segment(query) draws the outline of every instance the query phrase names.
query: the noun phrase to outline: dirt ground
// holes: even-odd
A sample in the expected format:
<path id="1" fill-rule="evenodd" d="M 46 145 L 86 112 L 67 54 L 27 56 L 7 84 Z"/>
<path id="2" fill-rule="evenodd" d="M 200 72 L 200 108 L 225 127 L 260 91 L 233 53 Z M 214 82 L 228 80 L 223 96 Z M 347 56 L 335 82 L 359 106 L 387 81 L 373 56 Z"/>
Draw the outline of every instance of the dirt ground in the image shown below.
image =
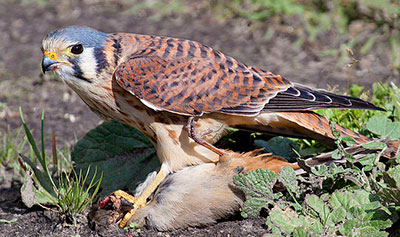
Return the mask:
<path id="1" fill-rule="evenodd" d="M 106 32 L 130 32 L 146 34 L 171 36 L 195 40 L 213 47 L 249 65 L 253 65 L 280 74 L 293 81 L 325 89 L 338 85 L 342 91 L 345 87 L 349 70 L 345 65 L 350 59 L 338 64 L 338 56 L 321 56 L 320 51 L 328 49 L 338 49 L 344 42 L 345 37 L 334 31 L 319 36 L 315 42 L 303 44 L 300 48 L 292 46 L 297 39 L 295 32 L 299 23 L 294 19 L 286 19 L 293 27 L 283 27 L 271 21 L 259 29 L 252 30 L 246 21 L 217 18 L 206 3 L 200 1 L 189 6 L 181 13 L 161 14 L 152 10 L 140 10 L 133 13 L 126 10 L 128 6 L 117 1 L 82 1 L 45 1 L 45 5 L 37 1 L 0 1 L 0 106 L 0 131 L 5 132 L 8 128 L 12 130 L 21 126 L 17 108 L 21 106 L 30 127 L 35 128 L 35 136 L 39 130 L 41 112 L 45 110 L 45 133 L 50 135 L 53 128 L 56 132 L 57 142 L 61 147 L 64 143 L 73 144 L 101 121 L 67 86 L 47 75 L 41 75 L 40 68 L 41 55 L 40 46 L 41 39 L 46 33 L 59 27 L 74 24 L 90 26 Z M 0 219 L 18 218 L 16 222 L 10 224 L 0 223 L 0 236 L 63 236 L 79 234 L 83 236 L 126 236 L 128 232 L 115 228 L 106 230 L 91 229 L 84 214 L 78 221 L 78 226 L 66 223 L 56 213 L 38 208 L 28 209 L 22 204 L 19 192 L 20 183 L 12 180 L 10 171 L 0 166 Z M 352 81 L 367 86 L 376 81 L 392 81 L 399 85 L 400 76 L 390 68 L 390 49 L 386 43 L 377 40 L 369 53 L 361 57 L 352 74 Z M 206 228 L 193 228 L 172 232 L 158 232 L 142 229 L 141 236 L 260 236 L 266 231 L 263 218 L 252 220 L 241 220 L 237 217 Z M 350 34 L 362 34 L 366 41 L 374 31 L 359 21 L 351 29 Z M 264 34 L 269 27 L 274 28 L 275 34 L 271 39 L 265 39 Z"/>

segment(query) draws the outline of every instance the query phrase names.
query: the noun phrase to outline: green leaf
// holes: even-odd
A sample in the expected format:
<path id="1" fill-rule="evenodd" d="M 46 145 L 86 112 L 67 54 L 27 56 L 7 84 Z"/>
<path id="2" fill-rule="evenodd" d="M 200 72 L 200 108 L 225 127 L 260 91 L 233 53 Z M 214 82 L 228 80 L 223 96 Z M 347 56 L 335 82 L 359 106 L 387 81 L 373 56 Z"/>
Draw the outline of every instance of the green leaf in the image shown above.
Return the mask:
<path id="1" fill-rule="evenodd" d="M 347 220 L 347 221 L 343 223 L 343 225 L 339 228 L 341 234 L 345 236 L 354 236 L 354 234 L 353 230 L 362 226 L 362 223 L 356 220 Z"/>
<path id="2" fill-rule="evenodd" d="M 324 227 L 321 223 L 320 221 L 316 221 L 312 226 L 310 230 L 313 232 L 320 234 L 324 232 Z"/>
<path id="3" fill-rule="evenodd" d="M 274 203 L 274 199 L 276 199 L 279 194 L 273 194 L 273 187 L 277 180 L 276 173 L 267 169 L 259 169 L 250 171 L 248 174 L 243 174 L 235 175 L 233 179 L 235 185 L 236 185 L 244 192 L 246 196 L 246 200 L 243 206 L 242 210 L 242 214 L 244 218 L 251 217 L 257 217 L 259 214 L 261 209 L 266 206 L 270 203 Z"/>
<path id="4" fill-rule="evenodd" d="M 77 143 L 71 155 L 76 165 L 77 170 L 81 169 L 86 172 L 89 166 L 97 167 L 98 173 L 103 173 L 103 179 L 101 183 L 101 191 L 100 196 L 104 196 L 118 189 L 126 189 L 133 190 L 139 182 L 145 179 L 148 173 L 155 170 L 159 165 L 155 150 L 152 145 L 142 133 L 132 127 L 113 121 L 111 122 L 105 122 L 89 132 Z M 91 180 L 94 173 L 93 168 L 87 180 Z"/>
<path id="5" fill-rule="evenodd" d="M 374 165 L 375 156 L 377 155 L 374 154 L 369 154 L 359 160 L 360 163 L 365 166 L 370 166 Z"/>
<path id="6" fill-rule="evenodd" d="M 375 116 L 371 118 L 370 118 L 366 125 L 366 128 L 372 132 L 385 138 L 386 137 L 391 137 L 392 139 L 396 139 L 400 138 L 400 122 L 393 122 L 388 118 L 384 116 Z"/>
<path id="7" fill-rule="evenodd" d="M 295 227 L 293 231 L 293 237 L 308 237 L 309 235 L 308 236 L 309 231 L 308 229 L 302 226 L 303 227 Z"/>
<path id="8" fill-rule="evenodd" d="M 384 230 L 391 227 L 393 223 L 386 215 L 386 219 L 384 220 L 372 220 L 368 222 L 367 221 L 367 225 L 375 228 L 376 229 L 380 230 Z M 376 217 L 375 217 L 373 218 L 378 218 Z"/>
<path id="9" fill-rule="evenodd" d="M 0 218 L 0 223 L 4 223 L 8 224 L 15 223 L 17 220 L 17 218 L 12 218 L 11 220 L 1 219 Z"/>
<path id="10" fill-rule="evenodd" d="M 400 166 L 396 165 L 398 166 L 391 167 L 388 171 L 384 173 L 384 176 L 385 180 L 391 187 L 400 188 Z"/>
<path id="11" fill-rule="evenodd" d="M 300 187 L 298 186 L 298 182 L 296 178 L 296 174 L 293 168 L 291 167 L 282 167 L 278 175 L 278 179 L 285 187 L 287 189 L 293 193 L 298 197 L 300 194 Z"/>
<path id="12" fill-rule="evenodd" d="M 384 183 L 378 183 L 381 187 L 380 193 L 379 191 L 378 194 L 385 202 L 389 203 L 393 203 L 397 206 L 400 206 L 400 166 L 396 164 L 396 166 L 389 168 L 389 170 L 385 172 L 383 172 L 383 177 Z"/>
<path id="13" fill-rule="evenodd" d="M 346 215 L 346 211 L 343 207 L 339 207 L 332 210 L 332 211 L 329 215 L 327 220 L 326 223 L 328 225 L 335 226 L 333 225 L 337 224 L 345 219 Z"/>
<path id="14" fill-rule="evenodd" d="M 314 167 L 311 168 L 312 173 L 317 176 L 326 176 L 328 173 L 328 169 L 326 165 L 324 164 L 322 164 L 322 165 Z"/>
<path id="15" fill-rule="evenodd" d="M 299 150 L 299 147 L 297 143 L 287 138 L 279 137 L 273 137 L 267 141 L 263 140 L 255 140 L 255 145 L 261 147 L 265 148 L 265 152 L 266 151 L 285 158 L 296 158 L 298 157 L 295 152 L 294 153 L 292 149 Z"/>
<path id="16" fill-rule="evenodd" d="M 331 211 L 330 210 L 318 196 L 314 195 L 307 195 L 305 199 L 306 204 L 316 212 L 317 212 L 323 224 L 324 223 L 325 223 L 328 216 Z"/>
<path id="17" fill-rule="evenodd" d="M 348 212 L 349 213 L 353 216 L 351 217 L 361 220 L 366 216 L 366 214 L 363 209 L 362 207 L 358 206 L 354 206 L 350 208 Z"/>
<path id="18" fill-rule="evenodd" d="M 44 161 L 41 159 L 41 155 L 38 149 L 34 138 L 25 122 L 22 111 L 21 107 L 19 107 L 19 112 L 21 120 L 23 124 L 24 129 L 29 143 L 30 144 L 33 151 L 37 158 L 41 163 L 42 167 L 45 167 Z"/>
<path id="19" fill-rule="evenodd" d="M 343 158 L 342 155 L 341 151 L 339 149 L 335 149 L 332 153 L 332 158 L 335 159 L 342 159 Z"/>
<path id="20" fill-rule="evenodd" d="M 351 137 L 347 136 L 343 137 L 342 136 L 342 141 L 346 143 L 347 146 L 353 146 L 355 144 L 355 140 Z"/>
<path id="21" fill-rule="evenodd" d="M 286 234 L 290 234 L 296 229 L 294 228 L 301 227 L 309 228 L 317 221 L 307 216 L 298 215 L 296 212 L 289 208 L 283 210 L 276 206 L 271 210 L 269 217 L 267 218 L 269 219 L 271 224 L 277 227 L 283 232 Z"/>
<path id="22" fill-rule="evenodd" d="M 382 142 L 369 142 L 371 143 L 366 143 L 362 144 L 362 147 L 367 149 L 374 150 L 380 150 L 386 147 L 386 144 Z"/>

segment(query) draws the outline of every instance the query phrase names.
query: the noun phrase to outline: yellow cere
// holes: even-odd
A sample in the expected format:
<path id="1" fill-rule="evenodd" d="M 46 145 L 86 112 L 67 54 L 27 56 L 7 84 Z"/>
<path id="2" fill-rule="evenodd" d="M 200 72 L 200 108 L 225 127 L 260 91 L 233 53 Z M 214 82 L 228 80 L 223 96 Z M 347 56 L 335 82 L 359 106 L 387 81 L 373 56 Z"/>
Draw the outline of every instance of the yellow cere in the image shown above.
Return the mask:
<path id="1" fill-rule="evenodd" d="M 56 53 L 47 51 L 46 52 L 45 50 L 44 55 L 47 55 L 51 60 L 55 60 L 57 57 Z"/>
<path id="2" fill-rule="evenodd" d="M 71 47 L 69 47 L 65 50 L 64 54 L 65 52 L 65 56 L 66 55 L 71 58 L 72 56 L 71 51 Z"/>

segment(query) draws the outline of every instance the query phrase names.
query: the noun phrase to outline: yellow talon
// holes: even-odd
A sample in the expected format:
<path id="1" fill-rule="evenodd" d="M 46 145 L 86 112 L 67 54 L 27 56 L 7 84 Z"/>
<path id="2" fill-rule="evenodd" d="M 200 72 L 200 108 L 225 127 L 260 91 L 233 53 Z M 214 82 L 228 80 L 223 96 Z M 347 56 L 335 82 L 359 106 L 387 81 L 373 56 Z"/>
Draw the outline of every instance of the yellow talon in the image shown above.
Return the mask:
<path id="1" fill-rule="evenodd" d="M 127 212 L 119 224 L 119 227 L 123 228 L 126 224 L 132 217 L 136 211 L 136 210 L 145 206 L 146 206 L 147 198 L 156 190 L 160 183 L 164 180 L 168 173 L 161 168 L 161 169 L 156 176 L 152 182 L 147 186 L 139 197 L 135 197 L 121 190 L 114 191 L 114 195 L 118 198 L 122 198 L 121 197 L 125 199 L 133 204 L 134 208 Z"/>
<path id="2" fill-rule="evenodd" d="M 137 199 L 137 198 L 129 194 L 124 191 L 120 190 L 118 190 L 114 192 L 115 197 L 117 198 L 121 198 L 121 197 L 125 199 L 133 204 L 135 204 L 135 203 Z"/>
<path id="3" fill-rule="evenodd" d="M 119 224 L 120 229 L 121 228 L 125 227 L 126 223 L 130 220 L 136 211 L 136 210 L 141 208 L 145 206 L 146 204 L 146 200 L 141 199 L 142 196 L 138 197 L 140 198 L 136 198 L 135 197 L 136 201 L 134 204 L 134 208 L 127 212 Z M 128 195 L 130 196 L 129 193 Z"/>

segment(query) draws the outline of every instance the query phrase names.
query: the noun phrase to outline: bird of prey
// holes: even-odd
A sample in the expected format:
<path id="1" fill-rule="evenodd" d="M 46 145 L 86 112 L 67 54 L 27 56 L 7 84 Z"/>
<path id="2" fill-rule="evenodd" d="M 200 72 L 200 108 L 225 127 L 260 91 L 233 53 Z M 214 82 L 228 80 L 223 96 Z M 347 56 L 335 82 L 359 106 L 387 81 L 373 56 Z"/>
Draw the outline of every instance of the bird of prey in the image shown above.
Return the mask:
<path id="1" fill-rule="evenodd" d="M 359 99 L 343 96 L 293 83 L 281 76 L 258 68 L 246 65 L 212 48 L 194 41 L 182 39 L 126 33 L 105 33 L 88 27 L 76 26 L 69 26 L 49 33 L 42 39 L 42 48 L 43 54 L 42 71 L 52 71 L 77 93 L 92 110 L 106 120 L 116 120 L 134 127 L 144 133 L 156 147 L 158 156 L 162 164 L 159 172 L 154 180 L 139 197 L 129 197 L 136 207 L 121 221 L 120 226 L 124 225 L 136 209 L 144 206 L 147 198 L 169 173 L 177 171 L 185 167 L 218 161 L 223 152 L 212 145 L 223 135 L 226 127 L 235 127 L 288 136 L 312 138 L 327 143 L 332 143 L 334 138 L 328 121 L 310 110 L 333 108 L 380 109 L 372 104 Z M 352 136 L 358 143 L 368 141 L 365 137 L 339 126 L 337 128 L 343 135 Z"/>

